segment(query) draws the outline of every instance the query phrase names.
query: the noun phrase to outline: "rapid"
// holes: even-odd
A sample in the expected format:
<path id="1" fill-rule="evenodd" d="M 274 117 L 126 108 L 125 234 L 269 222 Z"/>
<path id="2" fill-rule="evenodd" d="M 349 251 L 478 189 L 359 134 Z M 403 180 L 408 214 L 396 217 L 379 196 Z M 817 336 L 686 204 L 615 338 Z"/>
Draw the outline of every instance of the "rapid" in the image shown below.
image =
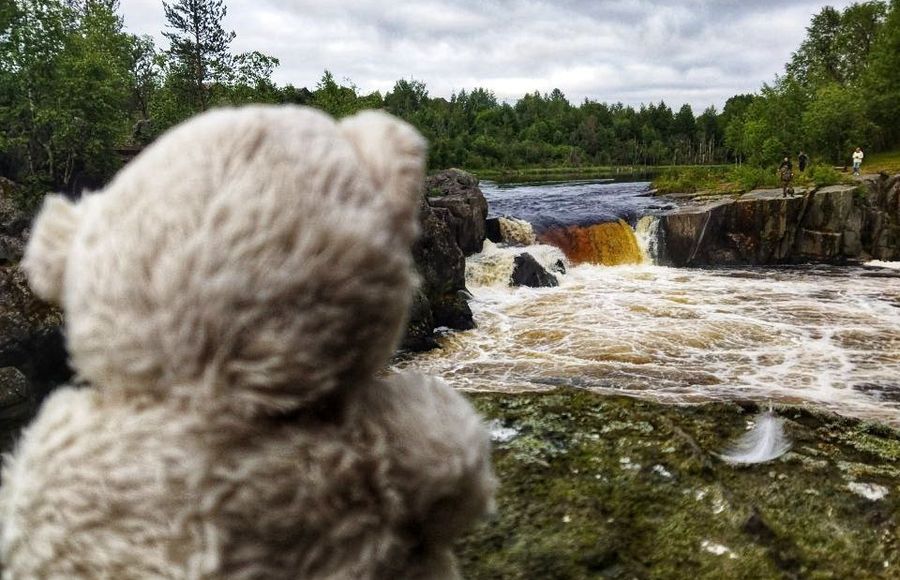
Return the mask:
<path id="1" fill-rule="evenodd" d="M 440 348 L 402 361 L 398 365 L 442 376 L 455 387 L 466 390 L 524 391 L 566 386 L 681 403 L 714 400 L 750 400 L 762 403 L 803 403 L 847 415 L 900 425 L 900 263 L 880 262 L 847 266 L 810 266 L 694 269 L 662 267 L 653 263 L 658 243 L 653 215 L 665 210 L 667 204 L 647 195 L 648 183 L 572 182 L 508 187 L 482 183 L 492 214 L 525 219 L 533 224 L 537 242 L 527 247 L 505 247 L 486 242 L 484 251 L 467 259 L 467 282 L 477 329 L 444 334 Z M 560 261 L 566 265 L 566 274 L 556 273 L 560 286 L 540 289 L 507 287 L 515 255 L 528 251 L 551 270 Z"/>

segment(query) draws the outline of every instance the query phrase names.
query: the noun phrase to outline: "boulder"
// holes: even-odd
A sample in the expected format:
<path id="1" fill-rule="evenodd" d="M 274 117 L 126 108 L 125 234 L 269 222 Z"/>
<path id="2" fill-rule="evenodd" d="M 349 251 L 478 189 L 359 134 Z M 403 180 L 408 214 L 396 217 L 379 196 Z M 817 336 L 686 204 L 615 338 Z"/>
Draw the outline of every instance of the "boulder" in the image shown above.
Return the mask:
<path id="1" fill-rule="evenodd" d="M 449 169 L 437 173 L 426 178 L 425 187 L 428 202 L 432 207 L 448 209 L 450 217 L 446 221 L 465 256 L 480 252 L 486 235 L 487 202 L 479 187 L 477 178 L 469 173 L 456 169 Z"/>
<path id="2" fill-rule="evenodd" d="M 434 327 L 441 326 L 462 330 L 474 327 L 471 310 L 460 292 L 465 290 L 465 258 L 451 229 L 454 218 L 447 208 L 433 207 L 423 197 L 419 210 L 421 234 L 412 251 L 414 262 L 420 278 L 420 287 L 413 301 L 407 333 L 401 346 L 403 350 L 418 351 L 427 350 L 436 346 L 433 333 Z"/>
<path id="3" fill-rule="evenodd" d="M 553 287 L 558 286 L 558 281 L 556 277 L 548 272 L 532 255 L 526 252 L 515 257 L 514 262 L 514 268 L 510 280 L 510 286 L 526 286 L 535 288 L 542 287 Z"/>

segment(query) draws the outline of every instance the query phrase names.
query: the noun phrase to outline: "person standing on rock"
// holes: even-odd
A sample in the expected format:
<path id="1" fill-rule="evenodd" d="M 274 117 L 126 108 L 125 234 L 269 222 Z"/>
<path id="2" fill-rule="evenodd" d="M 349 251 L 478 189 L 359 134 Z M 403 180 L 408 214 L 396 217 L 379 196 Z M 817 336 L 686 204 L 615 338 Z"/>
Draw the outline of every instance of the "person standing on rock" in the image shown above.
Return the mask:
<path id="1" fill-rule="evenodd" d="M 801 150 L 798 157 L 798 167 L 800 172 L 803 173 L 807 167 L 809 159 L 807 155 Z"/>
<path id="2" fill-rule="evenodd" d="M 783 197 L 787 197 L 789 189 L 791 194 L 793 195 L 793 191 L 790 185 L 793 177 L 792 168 L 793 170 L 792 163 L 788 156 L 785 156 L 778 170 L 782 186 Z"/>
<path id="3" fill-rule="evenodd" d="M 858 146 L 852 155 L 853 165 L 853 175 L 860 175 L 860 168 L 864 155 L 863 150 Z"/>

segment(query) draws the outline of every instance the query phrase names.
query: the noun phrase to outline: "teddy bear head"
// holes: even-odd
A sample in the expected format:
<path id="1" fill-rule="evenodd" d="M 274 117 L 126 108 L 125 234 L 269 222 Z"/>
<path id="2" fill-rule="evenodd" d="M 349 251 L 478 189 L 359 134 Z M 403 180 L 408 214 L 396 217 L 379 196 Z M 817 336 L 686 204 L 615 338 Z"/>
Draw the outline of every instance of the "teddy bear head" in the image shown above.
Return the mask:
<path id="1" fill-rule="evenodd" d="M 23 264 L 33 289 L 44 299 L 61 304 L 66 316 L 67 345 L 76 374 L 102 391 L 145 397 L 181 397 L 222 404 L 243 415 L 289 413 L 355 384 L 364 384 L 388 360 L 402 332 L 414 278 L 409 249 L 417 233 L 416 213 L 424 169 L 425 141 L 412 127 L 384 113 L 365 112 L 338 122 L 306 107 L 255 107 L 216 110 L 192 119 L 164 135 L 124 168 L 106 188 L 74 204 L 59 196 L 48 197 L 36 221 Z"/>

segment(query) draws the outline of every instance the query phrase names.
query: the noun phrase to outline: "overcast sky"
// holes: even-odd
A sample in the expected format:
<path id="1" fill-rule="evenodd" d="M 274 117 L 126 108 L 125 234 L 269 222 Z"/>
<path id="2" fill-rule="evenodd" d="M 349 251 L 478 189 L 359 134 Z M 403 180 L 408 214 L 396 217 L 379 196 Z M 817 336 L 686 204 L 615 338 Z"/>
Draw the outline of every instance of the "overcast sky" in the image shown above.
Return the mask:
<path id="1" fill-rule="evenodd" d="M 763 82 L 771 81 L 803 39 L 810 17 L 828 4 L 842 9 L 850 0 L 827 2 L 812 0 L 686 0 L 682 1 L 650 0 L 480 0 L 225 0 L 229 10 L 224 26 L 236 32 L 233 52 L 257 50 L 281 59 L 274 80 L 313 89 L 327 67 L 339 81 L 350 79 L 364 92 L 389 91 L 398 78 L 414 78 L 425 82 L 431 96 L 449 97 L 452 92 L 479 86 L 492 90 L 500 100 L 514 101 L 527 92 L 561 89 L 573 104 L 586 99 L 634 104 L 663 101 L 675 108 L 687 101 L 697 114 L 711 104 L 720 108 L 734 94 L 757 91 Z M 161 0 L 120 0 L 129 31 L 154 36 L 161 47 L 167 45 L 160 33 L 165 24 Z"/>

